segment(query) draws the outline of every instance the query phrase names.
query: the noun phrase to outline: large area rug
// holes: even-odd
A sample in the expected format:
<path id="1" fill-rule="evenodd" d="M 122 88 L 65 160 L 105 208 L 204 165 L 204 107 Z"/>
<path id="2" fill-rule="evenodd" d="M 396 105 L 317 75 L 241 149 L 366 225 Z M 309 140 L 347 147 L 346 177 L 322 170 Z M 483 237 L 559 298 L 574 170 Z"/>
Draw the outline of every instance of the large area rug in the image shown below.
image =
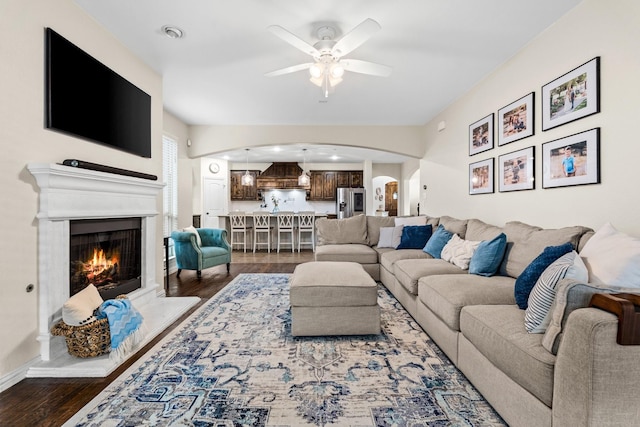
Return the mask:
<path id="1" fill-rule="evenodd" d="M 291 336 L 288 278 L 287 274 L 244 274 L 239 276 L 131 367 L 66 424 L 84 426 L 139 426 L 143 425 L 236 426 L 496 426 L 505 424 L 492 408 L 422 330 L 395 299 L 381 285 L 379 289 L 383 333 L 379 335 L 343 337 L 307 337 L 295 338 Z"/>

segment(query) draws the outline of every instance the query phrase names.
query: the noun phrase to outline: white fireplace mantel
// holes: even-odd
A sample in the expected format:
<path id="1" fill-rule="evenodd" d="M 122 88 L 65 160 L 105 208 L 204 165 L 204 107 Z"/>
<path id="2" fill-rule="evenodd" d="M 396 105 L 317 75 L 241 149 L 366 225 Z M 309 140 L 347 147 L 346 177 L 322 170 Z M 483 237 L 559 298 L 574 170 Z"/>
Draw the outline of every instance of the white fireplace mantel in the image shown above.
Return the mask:
<path id="1" fill-rule="evenodd" d="M 142 254 L 141 287 L 128 295 L 134 305 L 142 305 L 159 296 L 164 296 L 164 287 L 159 285 L 156 276 L 156 236 L 157 198 L 164 185 L 156 181 L 54 164 L 32 163 L 26 166 L 36 180 L 39 189 L 38 232 L 38 302 L 38 340 L 41 346 L 41 360 L 48 361 L 52 355 L 50 329 L 53 323 L 61 318 L 61 310 L 64 303 L 69 297 L 69 225 L 71 220 L 134 217 L 140 217 L 142 224 Z"/>

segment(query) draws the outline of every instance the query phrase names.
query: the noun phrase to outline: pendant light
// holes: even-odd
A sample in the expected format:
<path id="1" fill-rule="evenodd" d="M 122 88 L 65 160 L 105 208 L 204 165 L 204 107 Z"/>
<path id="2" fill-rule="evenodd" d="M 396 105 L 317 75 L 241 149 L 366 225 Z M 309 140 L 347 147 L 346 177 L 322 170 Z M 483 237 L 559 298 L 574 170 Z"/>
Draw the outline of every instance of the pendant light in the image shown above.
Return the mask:
<path id="1" fill-rule="evenodd" d="M 298 185 L 301 186 L 305 187 L 310 185 L 310 178 L 308 174 L 307 176 L 306 169 L 306 149 L 303 149 L 303 169 L 301 174 L 298 178 Z"/>
<path id="2" fill-rule="evenodd" d="M 244 175 L 242 176 L 241 180 L 241 184 L 244 186 L 253 186 L 254 184 L 254 177 L 249 173 L 248 164 L 249 154 L 249 150 L 247 147 L 246 152 L 246 171 Z"/>

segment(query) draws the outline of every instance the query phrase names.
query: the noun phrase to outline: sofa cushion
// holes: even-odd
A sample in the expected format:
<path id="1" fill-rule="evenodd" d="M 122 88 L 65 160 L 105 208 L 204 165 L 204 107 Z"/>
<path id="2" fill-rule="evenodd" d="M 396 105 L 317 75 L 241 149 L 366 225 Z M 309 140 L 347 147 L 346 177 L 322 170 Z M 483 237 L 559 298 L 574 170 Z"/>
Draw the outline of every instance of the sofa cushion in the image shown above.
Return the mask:
<path id="1" fill-rule="evenodd" d="M 514 381 L 535 396 L 547 406 L 551 407 L 553 395 L 555 356 L 542 347 L 542 336 L 538 334 L 528 334 L 524 327 L 524 312 L 514 305 L 477 305 L 464 307 L 460 316 L 460 330 L 469 341 L 491 362 Z"/>
<path id="2" fill-rule="evenodd" d="M 556 288 L 561 279 L 568 278 L 583 282 L 588 282 L 588 271 L 581 258 L 576 251 L 572 251 L 562 256 L 552 263 L 541 275 L 531 292 L 528 301 L 528 306 L 525 313 L 525 327 L 529 333 L 544 333 L 550 321 L 551 307 L 556 295 Z"/>
<path id="3" fill-rule="evenodd" d="M 542 252 L 545 247 L 551 246 L 555 246 L 570 242 L 575 250 L 576 249 L 582 235 L 591 229 L 579 226 L 567 227 L 559 229 L 543 229 L 539 227 L 529 225 L 515 221 L 506 224 L 503 230 L 507 237 L 507 249 L 500 270 L 500 275 L 508 275 L 512 277 L 517 278 L 531 262 Z"/>
<path id="4" fill-rule="evenodd" d="M 334 244 L 332 245 L 316 246 L 315 259 L 317 261 L 335 261 L 354 262 L 362 264 L 374 264 L 378 263 L 378 253 L 374 249 L 367 245 L 361 244 Z"/>
<path id="5" fill-rule="evenodd" d="M 385 227 L 394 227 L 395 225 L 394 217 L 370 216 L 366 216 L 367 234 L 369 246 L 376 246 L 379 241 L 380 232 L 380 228 Z"/>
<path id="6" fill-rule="evenodd" d="M 402 235 L 402 231 L 405 226 L 399 225 L 401 226 L 389 227 L 381 227 L 379 230 L 379 237 L 376 248 L 391 248 L 396 249 L 400 244 Z"/>
<path id="7" fill-rule="evenodd" d="M 504 276 L 487 277 L 465 274 L 458 274 L 454 275 L 426 276 L 418 280 L 418 299 L 443 321 L 450 328 L 455 331 L 460 330 L 460 310 L 467 305 L 486 305 L 515 304 L 513 289 L 515 279 Z"/>
<path id="8" fill-rule="evenodd" d="M 434 258 L 439 259 L 441 256 L 442 249 L 444 248 L 449 241 L 453 235 L 453 233 L 445 229 L 443 225 L 439 225 L 436 230 L 426 243 L 423 250 L 427 253 Z"/>
<path id="9" fill-rule="evenodd" d="M 572 244 L 567 243 L 557 246 L 550 246 L 544 249 L 541 254 L 536 257 L 525 269 L 516 280 L 514 292 L 517 305 L 522 309 L 526 309 L 530 293 L 544 270 L 560 257 L 572 251 Z"/>
<path id="10" fill-rule="evenodd" d="M 464 239 L 466 235 L 467 220 L 461 220 L 448 216 L 442 216 L 439 220 L 439 225 L 443 225 L 444 228 L 454 234 L 458 234 L 459 237 Z"/>
<path id="11" fill-rule="evenodd" d="M 479 241 L 490 240 L 503 233 L 503 229 L 499 227 L 485 223 L 483 221 L 476 219 L 469 219 L 467 222 L 467 226 L 464 238 L 468 240 Z"/>
<path id="12" fill-rule="evenodd" d="M 361 244 L 368 245 L 369 241 L 367 235 L 367 218 L 363 214 L 344 219 L 333 219 L 321 218 L 316 221 L 316 226 L 318 245 L 341 244 Z"/>
<path id="13" fill-rule="evenodd" d="M 589 283 L 601 284 L 612 287 L 631 286 L 640 288 L 640 238 L 632 237 L 616 230 L 611 224 L 607 223 L 599 229 L 586 244 L 580 253 L 589 271 Z"/>
<path id="14" fill-rule="evenodd" d="M 405 217 L 395 217 L 394 221 L 396 226 L 402 225 L 407 226 L 427 225 L 427 217 L 423 216 L 407 216 Z"/>
<path id="15" fill-rule="evenodd" d="M 393 267 L 393 273 L 397 280 L 407 291 L 413 295 L 418 295 L 418 281 L 421 277 L 434 275 L 455 274 L 465 274 L 465 271 L 446 261 L 439 259 L 408 259 L 404 260 L 398 260 Z"/>
<path id="16" fill-rule="evenodd" d="M 477 248 L 481 242 L 479 241 L 472 241 L 459 238 L 455 233 L 446 245 L 441 252 L 441 257 L 442 259 L 451 263 L 464 270 L 467 270 L 471 259 Z"/>
<path id="17" fill-rule="evenodd" d="M 495 275 L 499 268 L 505 253 L 507 243 L 505 234 L 501 232 L 497 236 L 490 240 L 483 240 L 478 246 L 470 261 L 469 268 L 469 273 L 484 276 L 491 276 Z"/>
<path id="18" fill-rule="evenodd" d="M 408 249 L 404 250 L 393 250 L 387 251 L 383 253 L 379 251 L 380 255 L 379 257 L 380 263 L 385 269 L 391 273 L 395 272 L 394 271 L 394 265 L 398 260 L 407 259 L 432 259 L 431 255 L 424 252 L 420 249 Z"/>
<path id="19" fill-rule="evenodd" d="M 432 232 L 432 225 L 418 225 L 416 226 L 403 226 L 400 244 L 398 245 L 397 249 L 423 249 L 425 245 L 431 236 Z"/>

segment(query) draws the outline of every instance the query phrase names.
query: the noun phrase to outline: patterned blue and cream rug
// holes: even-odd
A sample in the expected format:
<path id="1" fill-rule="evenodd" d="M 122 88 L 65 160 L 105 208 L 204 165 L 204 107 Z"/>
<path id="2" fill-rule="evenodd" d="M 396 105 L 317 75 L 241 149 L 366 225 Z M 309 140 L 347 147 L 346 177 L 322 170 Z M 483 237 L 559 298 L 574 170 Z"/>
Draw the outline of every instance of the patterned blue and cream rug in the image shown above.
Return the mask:
<path id="1" fill-rule="evenodd" d="M 421 329 L 395 299 L 381 285 L 379 289 L 383 334 L 370 336 L 297 338 L 291 337 L 288 286 L 288 274 L 244 274 L 239 276 L 125 372 L 65 425 L 94 426 L 335 426 L 499 426 L 506 425 L 491 407 Z"/>

